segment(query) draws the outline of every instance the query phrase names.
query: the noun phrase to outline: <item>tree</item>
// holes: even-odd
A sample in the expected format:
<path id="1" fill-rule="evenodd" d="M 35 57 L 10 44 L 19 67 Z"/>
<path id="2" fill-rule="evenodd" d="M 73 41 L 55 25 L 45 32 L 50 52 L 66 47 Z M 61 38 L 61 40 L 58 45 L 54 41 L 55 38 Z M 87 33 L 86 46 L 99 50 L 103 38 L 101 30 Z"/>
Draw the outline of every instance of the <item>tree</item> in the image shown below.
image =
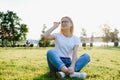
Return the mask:
<path id="1" fill-rule="evenodd" d="M 86 31 L 83 27 L 82 29 L 81 36 L 81 40 L 84 44 L 86 41 L 86 35 L 87 37 Z"/>
<path id="2" fill-rule="evenodd" d="M 4 31 L 2 24 L 4 21 L 4 12 L 0 12 L 0 33 L 1 31 L 0 36 L 1 36 L 0 39 L 2 40 L 2 44 L 3 46 L 4 35 L 2 34 L 6 34 L 2 31 Z"/>
<path id="3" fill-rule="evenodd" d="M 14 46 L 15 46 L 16 41 L 19 41 L 20 39 L 20 37 L 24 36 L 24 38 L 25 38 L 27 31 L 28 33 L 27 25 L 25 24 L 20 24 L 21 19 L 17 16 L 17 14 L 12 11 L 7 11 L 6 13 L 0 12 L 0 16 L 2 31 L 2 41 L 6 40 L 5 39 L 9 41 L 10 43 L 11 41 L 11 45 Z"/>
<path id="4" fill-rule="evenodd" d="M 20 40 L 26 40 L 26 34 L 28 31 L 27 25 L 25 24 L 21 24 L 20 27 L 20 33 L 21 37 L 20 35 Z"/>
<path id="5" fill-rule="evenodd" d="M 118 46 L 119 39 L 118 38 L 119 31 L 116 29 L 115 28 L 113 32 L 110 32 L 111 40 L 113 43 L 114 41 L 114 46 Z"/>
<path id="6" fill-rule="evenodd" d="M 81 35 L 82 46 L 85 47 L 86 47 L 86 35 L 87 37 L 86 31 L 83 27 L 82 30 L 81 34 L 82 36 Z"/>
<path id="7" fill-rule="evenodd" d="M 0 12 L 0 22 L 1 20 L 0 24 L 1 28 L 1 33 L 2 45 L 3 47 L 3 45 L 6 46 L 4 43 L 8 44 L 7 43 L 6 40 L 7 42 L 7 37 L 9 37 L 9 33 L 8 35 L 9 31 L 8 22 L 6 19 L 7 19 L 6 14 L 3 13 L 5 12 Z"/>
<path id="8" fill-rule="evenodd" d="M 9 39 L 13 41 L 13 46 L 15 46 L 15 41 L 16 41 L 20 40 L 18 39 L 20 36 L 18 33 L 20 21 L 21 20 L 17 15 L 17 14 L 11 11 L 7 11 L 6 16 L 6 21 L 8 21 L 8 27 L 10 27 L 11 31 L 12 37 L 13 38 Z"/>
<path id="9" fill-rule="evenodd" d="M 39 43 L 38 43 L 40 47 L 47 47 L 52 46 L 50 44 L 50 40 L 45 40 L 45 41 L 43 39 L 39 40 Z"/>
<path id="10" fill-rule="evenodd" d="M 107 47 L 108 45 L 109 40 L 110 42 L 110 26 L 108 24 L 104 24 L 102 30 L 103 28 L 103 33 L 104 33 L 103 37 L 103 41 L 107 43 Z"/>
<path id="11" fill-rule="evenodd" d="M 114 29 L 114 33 L 115 37 L 114 46 L 118 46 L 119 42 L 119 38 L 118 37 L 119 31 L 116 29 Z"/>
<path id="12" fill-rule="evenodd" d="M 41 40 L 39 42 L 39 46 L 44 47 L 50 46 L 49 45 L 50 41 L 48 40 L 47 40 L 41 36 Z M 45 33 L 45 29 L 48 27 L 44 24 L 43 24 L 42 29 L 42 31 L 41 31 L 43 35 Z"/>
<path id="13" fill-rule="evenodd" d="M 92 32 L 92 34 L 90 40 L 90 47 L 93 47 L 94 36 Z"/>
<path id="14" fill-rule="evenodd" d="M 103 37 L 103 41 L 107 43 L 107 47 L 108 45 L 108 43 L 109 41 L 114 42 L 114 46 L 118 46 L 118 40 L 119 42 L 118 35 L 119 31 L 116 29 L 113 30 L 115 31 L 109 31 L 111 30 L 109 25 L 108 24 L 104 24 L 103 29 L 104 34 Z"/>

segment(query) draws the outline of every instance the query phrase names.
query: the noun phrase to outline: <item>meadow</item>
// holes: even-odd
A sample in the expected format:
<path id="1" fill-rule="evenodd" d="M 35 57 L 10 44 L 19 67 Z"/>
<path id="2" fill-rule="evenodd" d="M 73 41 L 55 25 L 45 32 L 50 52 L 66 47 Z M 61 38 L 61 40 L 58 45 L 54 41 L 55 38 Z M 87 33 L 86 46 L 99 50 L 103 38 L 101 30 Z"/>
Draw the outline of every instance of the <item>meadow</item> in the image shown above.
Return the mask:
<path id="1" fill-rule="evenodd" d="M 47 48 L 0 48 L 0 80 L 81 80 L 77 78 L 71 78 L 57 79 L 56 77 L 52 77 L 49 75 L 49 71 L 46 58 L 46 53 L 48 49 L 51 49 L 51 47 Z M 89 48 L 89 47 L 84 50 L 81 46 L 78 52 L 78 56 L 82 55 L 81 54 L 86 52 L 90 54 L 91 58 L 91 62 L 85 67 L 80 71 L 82 72 L 86 72 L 87 74 L 87 78 L 84 80 L 120 80 L 120 47 L 97 47 Z"/>

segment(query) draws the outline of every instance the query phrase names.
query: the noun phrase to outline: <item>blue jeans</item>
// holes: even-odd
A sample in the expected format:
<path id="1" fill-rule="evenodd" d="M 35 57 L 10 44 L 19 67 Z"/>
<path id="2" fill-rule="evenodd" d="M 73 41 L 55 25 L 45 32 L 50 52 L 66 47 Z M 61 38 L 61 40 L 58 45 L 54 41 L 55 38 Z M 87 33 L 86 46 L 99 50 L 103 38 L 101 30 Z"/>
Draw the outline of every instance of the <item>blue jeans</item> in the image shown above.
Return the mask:
<path id="1" fill-rule="evenodd" d="M 48 50 L 47 54 L 47 58 L 48 66 L 50 70 L 50 72 L 62 71 L 61 70 L 61 68 L 64 66 L 69 67 L 70 66 L 72 61 L 71 60 L 70 58 L 62 57 L 60 57 L 58 56 L 56 51 L 51 49 L 52 50 Z M 77 59 L 74 70 L 76 71 L 74 72 L 78 72 L 79 71 L 90 62 L 90 56 L 86 53 L 83 54 Z"/>

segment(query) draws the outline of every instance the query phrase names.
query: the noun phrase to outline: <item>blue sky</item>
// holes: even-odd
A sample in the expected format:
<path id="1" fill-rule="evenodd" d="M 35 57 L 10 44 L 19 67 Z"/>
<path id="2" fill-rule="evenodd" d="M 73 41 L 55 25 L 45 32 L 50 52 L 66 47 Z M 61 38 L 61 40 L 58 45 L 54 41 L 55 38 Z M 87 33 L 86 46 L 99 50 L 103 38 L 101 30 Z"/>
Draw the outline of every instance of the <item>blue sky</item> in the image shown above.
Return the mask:
<path id="1" fill-rule="evenodd" d="M 85 28 L 87 32 L 88 37 L 89 36 L 94 32 L 96 36 L 101 35 L 101 26 L 104 24 L 108 24 L 110 25 L 112 29 L 116 28 L 120 30 L 119 25 L 120 27 L 120 14 L 119 7 L 120 9 L 119 0 L 0 0 L 0 11 L 4 11 L 10 10 L 16 12 L 19 17 L 22 18 L 22 23 L 28 24 L 29 32 L 27 35 L 27 39 L 40 39 L 41 31 L 43 24 L 46 24 L 47 28 L 46 30 L 52 27 L 54 21 L 60 21 L 60 20 L 63 16 L 67 16 L 71 17 L 74 23 L 75 27 L 74 35 L 80 36 L 81 28 Z M 54 31 L 55 32 L 59 32 L 59 28 Z"/>

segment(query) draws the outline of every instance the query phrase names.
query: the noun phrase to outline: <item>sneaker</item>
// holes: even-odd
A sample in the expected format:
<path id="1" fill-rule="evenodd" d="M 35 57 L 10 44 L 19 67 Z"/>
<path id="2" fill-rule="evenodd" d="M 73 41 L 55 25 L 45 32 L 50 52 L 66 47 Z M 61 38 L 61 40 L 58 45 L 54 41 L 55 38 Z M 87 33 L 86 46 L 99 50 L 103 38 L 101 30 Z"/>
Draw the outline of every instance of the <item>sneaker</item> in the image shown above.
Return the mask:
<path id="1" fill-rule="evenodd" d="M 60 78 L 64 78 L 66 76 L 64 72 L 56 72 L 57 77 Z"/>
<path id="2" fill-rule="evenodd" d="M 86 73 L 82 72 L 74 72 L 74 73 L 69 76 L 71 77 L 75 77 L 83 79 L 87 78 L 86 77 Z"/>

